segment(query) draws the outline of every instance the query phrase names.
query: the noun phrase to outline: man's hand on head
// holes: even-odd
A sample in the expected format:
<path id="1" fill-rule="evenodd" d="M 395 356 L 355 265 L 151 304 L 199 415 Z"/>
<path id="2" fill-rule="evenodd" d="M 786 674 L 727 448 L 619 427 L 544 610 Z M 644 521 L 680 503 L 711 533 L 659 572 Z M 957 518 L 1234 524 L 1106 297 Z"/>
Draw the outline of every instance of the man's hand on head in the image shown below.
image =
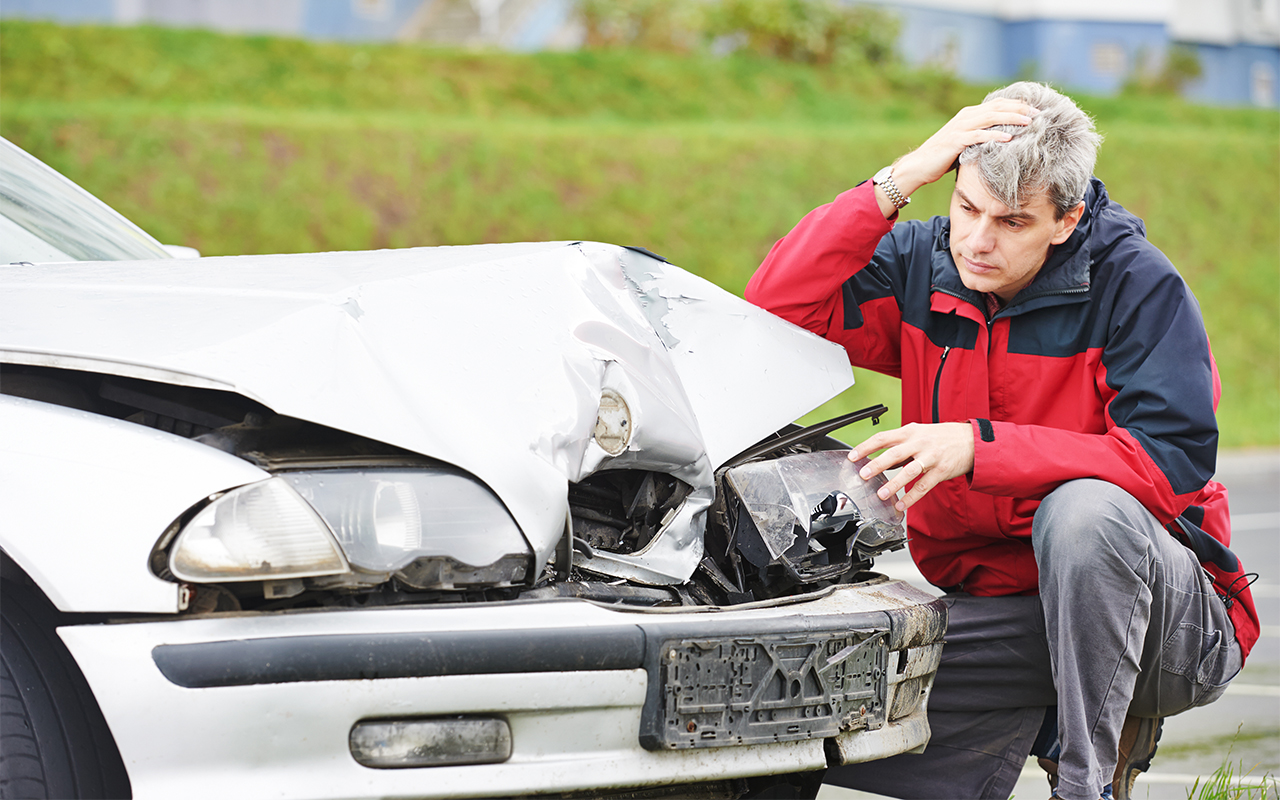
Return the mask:
<path id="1" fill-rule="evenodd" d="M 993 126 L 1008 125 L 1027 125 L 1038 111 L 1023 102 L 1005 98 L 1000 98 L 978 105 L 964 108 L 945 125 L 918 148 L 899 159 L 893 167 L 893 181 L 902 193 L 908 196 L 922 186 L 936 181 L 951 170 L 962 151 L 968 146 L 991 141 L 1008 142 L 1013 136 L 1005 131 L 990 130 Z M 888 215 L 896 213 L 896 209 L 886 196 L 881 205 Z"/>
<path id="2" fill-rule="evenodd" d="M 878 433 L 853 448 L 848 457 L 853 461 L 884 449 L 880 455 L 870 460 L 860 473 L 864 481 L 893 467 L 902 467 L 877 493 L 882 500 L 890 500 L 898 491 L 914 481 L 914 486 L 894 505 L 902 511 L 914 504 L 939 483 L 972 472 L 974 461 L 974 444 L 971 423 L 949 422 L 934 424 L 911 423 L 903 427 Z"/>

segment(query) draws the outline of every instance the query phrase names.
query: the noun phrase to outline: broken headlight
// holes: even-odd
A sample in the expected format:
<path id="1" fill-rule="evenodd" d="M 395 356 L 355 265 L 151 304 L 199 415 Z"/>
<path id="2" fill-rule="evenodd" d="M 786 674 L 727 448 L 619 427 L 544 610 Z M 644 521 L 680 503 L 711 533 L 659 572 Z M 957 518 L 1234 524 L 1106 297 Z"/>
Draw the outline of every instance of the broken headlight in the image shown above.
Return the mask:
<path id="1" fill-rule="evenodd" d="M 170 571 L 180 579 L 195 582 L 241 581 L 361 573 L 363 583 L 379 582 L 392 576 L 414 588 L 439 589 L 508 586 L 524 581 L 533 556 L 520 530 L 500 500 L 482 483 L 463 471 L 445 467 L 410 469 L 344 469 L 290 472 L 222 495 L 199 512 L 179 533 L 170 551 Z M 330 555 L 326 562 L 320 556 L 327 542 Z"/>
<path id="2" fill-rule="evenodd" d="M 850 461 L 846 450 L 827 450 L 744 464 L 727 470 L 723 477 L 730 523 L 730 544 L 748 563 L 761 570 L 781 566 L 794 582 L 807 583 L 833 579 L 882 552 L 905 545 L 904 516 L 890 501 L 881 500 L 875 492 L 886 482 L 882 475 L 865 482 L 858 473 L 867 460 Z"/>

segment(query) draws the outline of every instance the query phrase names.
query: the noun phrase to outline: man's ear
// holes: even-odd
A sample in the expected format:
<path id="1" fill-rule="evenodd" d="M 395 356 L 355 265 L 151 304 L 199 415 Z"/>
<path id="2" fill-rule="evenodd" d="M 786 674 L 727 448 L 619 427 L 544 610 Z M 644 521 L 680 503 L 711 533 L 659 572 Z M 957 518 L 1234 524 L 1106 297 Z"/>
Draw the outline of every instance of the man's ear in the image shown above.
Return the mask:
<path id="1" fill-rule="evenodd" d="M 1082 201 L 1064 215 L 1061 219 L 1057 220 L 1054 236 L 1051 240 L 1051 244 L 1058 245 L 1066 241 L 1074 231 L 1082 216 L 1085 205 Z"/>

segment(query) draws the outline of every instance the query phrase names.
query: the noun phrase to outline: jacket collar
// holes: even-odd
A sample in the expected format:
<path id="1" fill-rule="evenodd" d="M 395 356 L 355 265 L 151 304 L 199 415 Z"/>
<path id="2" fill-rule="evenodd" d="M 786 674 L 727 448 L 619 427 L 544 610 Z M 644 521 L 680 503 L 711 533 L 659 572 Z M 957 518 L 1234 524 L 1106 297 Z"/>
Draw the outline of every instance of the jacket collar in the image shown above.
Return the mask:
<path id="1" fill-rule="evenodd" d="M 1065 243 L 1057 246 L 1030 284 L 1023 288 L 997 316 L 1012 316 L 1048 306 L 1087 301 L 1089 297 L 1092 256 L 1091 235 L 1097 216 L 1109 203 L 1104 184 L 1096 178 L 1092 178 L 1084 199 L 1085 211 L 1075 230 Z M 938 297 L 939 293 L 962 300 L 976 308 L 979 313 L 978 319 L 985 320 L 985 303 L 981 294 L 964 286 L 949 249 L 950 220 L 943 217 L 932 248 L 932 271 L 931 288 L 935 310 L 952 310 L 954 304 Z"/>

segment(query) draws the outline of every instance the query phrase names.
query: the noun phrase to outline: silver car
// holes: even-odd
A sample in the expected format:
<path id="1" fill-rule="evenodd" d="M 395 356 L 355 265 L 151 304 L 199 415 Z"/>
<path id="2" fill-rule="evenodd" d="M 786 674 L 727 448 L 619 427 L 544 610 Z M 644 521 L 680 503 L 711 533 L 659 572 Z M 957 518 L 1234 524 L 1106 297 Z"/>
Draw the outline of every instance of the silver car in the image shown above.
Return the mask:
<path id="1" fill-rule="evenodd" d="M 878 499 L 830 432 L 850 418 L 804 429 L 788 423 L 853 383 L 843 351 L 642 250 L 580 241 L 181 260 L 100 202 L 6 141 L 0 143 L 0 441 L 0 547 L 3 557 L 0 791 L 4 797 L 496 797 L 564 794 L 735 797 L 779 781 L 815 788 L 824 768 L 922 748 L 929 737 L 924 708 L 939 658 L 946 611 L 930 594 L 870 571 L 874 556 L 905 544 L 901 513 Z M 879 417 L 879 405 L 851 417 Z"/>

